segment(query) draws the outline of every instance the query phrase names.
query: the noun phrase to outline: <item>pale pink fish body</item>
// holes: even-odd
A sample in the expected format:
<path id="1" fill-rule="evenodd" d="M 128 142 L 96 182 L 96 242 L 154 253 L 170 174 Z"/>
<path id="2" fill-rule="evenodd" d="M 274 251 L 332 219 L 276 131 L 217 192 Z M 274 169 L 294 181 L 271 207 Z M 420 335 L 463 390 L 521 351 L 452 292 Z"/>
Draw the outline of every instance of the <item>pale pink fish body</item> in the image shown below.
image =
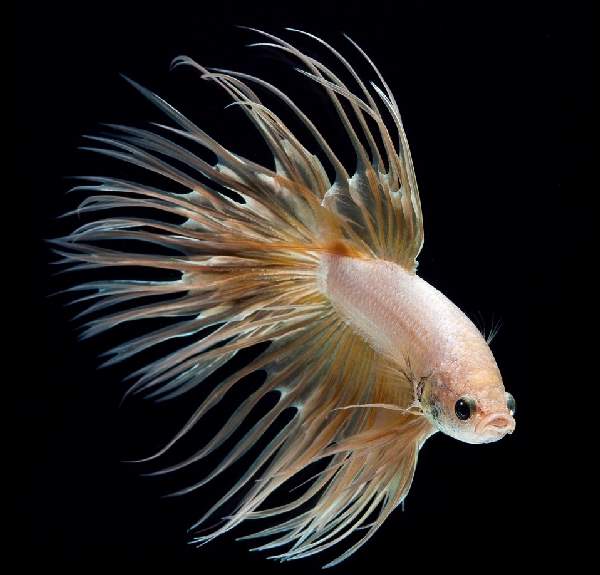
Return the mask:
<path id="1" fill-rule="evenodd" d="M 359 259 L 337 255 L 327 255 L 322 258 L 322 274 L 321 287 L 341 315 L 381 354 L 391 359 L 404 371 L 411 372 L 416 385 L 421 384 L 422 388 L 416 391 L 416 397 L 433 424 L 448 434 L 470 443 L 482 443 L 496 440 L 513 431 L 515 426 L 514 419 L 507 406 L 506 394 L 498 367 L 487 342 L 471 320 L 454 304 L 438 290 L 416 275 L 391 262 Z M 469 423 L 455 422 L 444 414 L 463 395 L 475 399 L 477 412 L 469 417 Z"/>
<path id="2" fill-rule="evenodd" d="M 321 39 L 302 33 L 323 48 L 337 66 L 335 71 L 279 37 L 260 31 L 266 45 L 298 60 L 306 76 L 322 86 L 356 155 L 354 173 L 350 174 L 316 126 L 284 92 L 255 76 L 223 70 L 209 71 L 185 56 L 174 63 L 194 67 L 204 79 L 221 86 L 253 125 L 273 156 L 273 167 L 265 167 L 230 151 L 151 91 L 129 81 L 174 123 L 143 128 L 111 125 L 109 135 L 89 136 L 89 149 L 149 171 L 165 185 L 139 183 L 117 177 L 88 177 L 74 189 L 91 193 L 74 212 L 83 223 L 69 235 L 54 241 L 57 252 L 72 269 L 109 268 L 122 275 L 84 282 L 71 288 L 90 306 L 79 315 L 92 315 L 83 332 L 84 338 L 139 319 L 164 318 L 163 326 L 110 349 L 105 364 L 114 364 L 151 349 L 151 361 L 136 372 L 129 392 L 161 401 L 208 387 L 202 384 L 246 348 L 266 343 L 266 350 L 210 388 L 179 433 L 146 462 L 158 459 L 234 389 L 248 390 L 246 397 L 217 432 L 184 461 L 155 473 L 167 473 L 201 461 L 228 446 L 229 450 L 208 474 L 179 494 L 199 488 L 241 460 L 242 477 L 198 519 L 195 529 L 220 514 L 223 504 L 235 502 L 216 527 L 192 531 L 199 546 L 249 520 L 269 519 L 270 525 L 245 538 L 268 540 L 257 549 L 285 548 L 276 557 L 284 560 L 299 559 L 325 550 L 357 532 L 361 537 L 328 565 L 344 560 L 369 539 L 409 492 L 420 448 L 436 430 L 473 444 L 497 440 L 514 429 L 514 398 L 505 392 L 500 374 L 487 342 L 467 317 L 441 293 L 415 274 L 424 235 L 420 200 L 408 144 L 395 98 L 378 70 L 361 49 L 351 41 L 378 81 L 369 88 L 344 57 Z M 317 152 L 309 151 L 256 92 L 263 92 L 304 125 Z M 152 280 L 129 275 L 137 268 L 175 273 Z M 274 405 L 251 424 L 253 412 L 265 397 L 276 397 Z M 257 390 L 247 389 L 247 376 L 259 371 L 266 375 Z M 287 493 L 287 502 L 269 508 L 272 493 Z M 290 480 L 302 480 L 302 489 L 289 491 Z M 339 78 L 343 74 L 356 86 L 356 94 Z M 164 342 L 180 343 L 165 351 Z M 321 161 L 331 166 L 332 180 Z"/>

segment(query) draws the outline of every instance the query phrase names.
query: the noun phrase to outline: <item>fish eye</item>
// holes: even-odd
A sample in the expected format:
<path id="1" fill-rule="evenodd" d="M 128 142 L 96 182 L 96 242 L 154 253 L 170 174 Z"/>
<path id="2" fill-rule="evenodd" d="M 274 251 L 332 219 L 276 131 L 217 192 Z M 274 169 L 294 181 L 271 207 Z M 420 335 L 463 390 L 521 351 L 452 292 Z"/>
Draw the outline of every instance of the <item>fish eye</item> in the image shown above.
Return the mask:
<path id="1" fill-rule="evenodd" d="M 507 392 L 506 394 L 507 404 L 507 408 L 512 416 L 514 416 L 516 411 L 516 403 L 514 398 L 511 394 Z"/>
<path id="2" fill-rule="evenodd" d="M 455 412 L 458 419 L 464 421 L 470 418 L 472 414 L 475 410 L 475 402 L 473 399 L 466 397 L 462 397 L 456 401 L 455 406 Z"/>

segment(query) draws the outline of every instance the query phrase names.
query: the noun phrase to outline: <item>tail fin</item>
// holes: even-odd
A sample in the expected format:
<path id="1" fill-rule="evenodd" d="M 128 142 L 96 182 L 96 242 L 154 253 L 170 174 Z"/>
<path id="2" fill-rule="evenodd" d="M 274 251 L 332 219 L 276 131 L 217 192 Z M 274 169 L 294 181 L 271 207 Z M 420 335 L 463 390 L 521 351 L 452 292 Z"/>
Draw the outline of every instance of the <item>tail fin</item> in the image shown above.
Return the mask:
<path id="1" fill-rule="evenodd" d="M 261 342 L 271 342 L 264 353 L 216 385 L 182 429 L 155 457 L 163 454 L 248 374 L 259 369 L 269 374 L 262 386 L 249 397 L 205 446 L 173 470 L 204 458 L 224 444 L 266 394 L 278 393 L 278 403 L 258 421 L 209 475 L 184 493 L 209 482 L 246 454 L 289 408 L 296 411 L 236 483 L 195 525 L 200 525 L 239 491 L 246 491 L 236 509 L 221 528 L 194 540 L 203 544 L 245 520 L 279 516 L 291 512 L 297 515 L 250 537 L 276 536 L 260 549 L 293 544 L 281 559 L 296 559 L 324 550 L 352 533 L 373 514 L 379 513 L 363 538 L 331 564 L 342 560 L 367 540 L 408 491 L 420 446 L 432 429 L 421 415 L 389 406 L 410 405 L 410 386 L 391 381 L 375 352 L 346 326 L 319 289 L 319 256 L 325 250 L 358 257 L 373 257 L 390 249 L 359 196 L 369 180 L 382 195 L 382 182 L 388 182 L 400 159 L 388 160 L 389 172 L 382 174 L 363 162 L 359 176 L 350 177 L 309 119 L 285 96 L 271 85 L 249 76 L 285 101 L 313 134 L 337 173 L 333 186 L 319 160 L 302 146 L 278 116 L 264 106 L 239 74 L 207 71 L 185 57 L 175 62 L 191 64 L 226 90 L 250 118 L 274 155 L 274 171 L 231 153 L 155 94 L 128 80 L 172 119 L 178 127 L 159 126 L 166 132 L 187 139 L 214 154 L 218 160 L 212 165 L 159 132 L 112 125 L 113 135 L 91 137 L 90 150 L 145 168 L 184 188 L 181 193 L 110 177 L 91 177 L 76 189 L 92 192 L 76 211 L 82 213 L 135 209 L 146 216 L 110 216 L 88 223 L 54 243 L 64 262 L 77 269 L 131 266 L 178 272 L 178 279 L 157 281 L 127 280 L 88 281 L 71 289 L 88 293 L 79 299 L 93 302 L 85 313 L 102 311 L 104 315 L 89 322 L 83 336 L 91 336 L 127 322 L 152 317 L 176 318 L 176 322 L 113 348 L 105 364 L 114 364 L 170 339 L 196 335 L 196 340 L 138 370 L 129 393 L 141 393 L 156 400 L 175 397 L 198 385 L 243 349 Z M 270 494 L 307 466 L 322 460 L 330 460 L 324 471 L 313 479 L 306 491 L 288 504 L 269 509 L 260 508 Z M 415 236 L 402 252 L 410 268 L 418 252 L 422 236 Z M 390 234 L 398 227 L 398 218 L 386 217 L 377 203 L 374 208 Z M 128 248 L 140 243 L 167 249 L 167 255 Z M 402 201 L 384 199 L 398 191 L 390 190 L 380 201 L 402 208 Z M 333 92 L 343 92 L 327 88 L 339 112 L 344 114 Z M 168 222 L 171 215 L 185 219 L 183 226 Z M 361 220 L 367 239 L 362 238 L 354 215 Z M 117 248 L 102 247 L 105 240 L 120 242 Z M 298 511 L 306 502 L 314 502 L 308 511 Z M 409 236 L 393 232 L 394 242 Z M 366 155 L 354 134 L 360 157 Z M 353 100 L 354 112 L 362 118 Z"/>

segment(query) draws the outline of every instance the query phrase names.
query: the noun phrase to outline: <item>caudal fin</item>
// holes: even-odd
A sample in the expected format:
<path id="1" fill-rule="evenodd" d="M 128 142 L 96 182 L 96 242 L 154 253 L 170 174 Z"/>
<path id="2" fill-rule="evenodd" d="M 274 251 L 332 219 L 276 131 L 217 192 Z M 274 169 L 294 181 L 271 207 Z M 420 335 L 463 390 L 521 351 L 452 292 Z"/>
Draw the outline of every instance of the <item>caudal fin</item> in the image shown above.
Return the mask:
<path id="1" fill-rule="evenodd" d="M 222 86 L 247 115 L 273 153 L 275 168 L 271 170 L 230 152 L 159 97 L 130 80 L 137 89 L 171 118 L 175 127 L 160 126 L 158 131 L 113 125 L 111 135 L 90 137 L 89 150 L 138 166 L 163 177 L 170 187 L 162 188 L 111 177 L 90 177 L 74 189 L 91 193 L 75 212 L 79 214 L 106 214 L 54 242 L 56 251 L 71 269 L 114 268 L 143 268 L 176 272 L 175 280 L 92 280 L 71 288 L 90 303 L 86 313 L 102 313 L 88 323 L 83 336 L 92 336 L 124 323 L 150 318 L 173 318 L 175 322 L 115 347 L 107 355 L 106 364 L 114 364 L 170 340 L 185 337 L 193 341 L 137 370 L 130 392 L 157 399 L 173 398 L 199 385 L 240 351 L 259 343 L 270 342 L 263 353 L 218 384 L 156 457 L 168 450 L 250 373 L 263 369 L 268 376 L 200 450 L 167 472 L 203 459 L 226 443 L 266 394 L 277 394 L 278 402 L 249 429 L 210 474 L 183 492 L 199 488 L 239 460 L 273 428 L 278 430 L 234 486 L 201 517 L 198 527 L 237 494 L 239 503 L 220 528 L 194 540 L 202 544 L 247 519 L 274 518 L 280 522 L 251 536 L 274 539 L 260 548 L 292 545 L 280 558 L 295 559 L 319 552 L 342 540 L 374 516 L 366 535 L 333 563 L 346 557 L 368 538 L 408 492 L 420 445 L 432 430 L 424 418 L 403 408 L 410 404 L 410 382 L 391 381 L 377 354 L 341 319 L 320 290 L 319 261 L 324 250 L 357 257 L 389 257 L 413 268 L 422 240 L 417 192 L 410 188 L 411 169 L 406 145 L 398 156 L 370 94 L 366 103 L 349 92 L 326 68 L 273 36 L 278 46 L 300 57 L 327 91 L 358 154 L 358 169 L 351 178 L 311 121 L 281 91 L 254 77 L 220 71 L 210 72 L 185 57 L 175 61 L 195 66 L 206 78 Z M 335 170 L 336 178 L 332 184 L 319 160 L 300 143 L 278 116 L 265 106 L 244 80 L 253 81 L 280 98 L 304 123 Z M 305 468 L 318 461 L 328 462 L 324 470 L 286 504 L 266 510 L 262 505 L 272 493 Z M 337 97 L 347 97 L 372 152 L 367 154 Z M 375 118 L 385 145 L 385 163 L 365 122 L 365 114 Z M 212 164 L 176 142 L 175 137 L 187 140 L 217 157 Z M 381 92 L 385 104 L 394 115 L 395 101 Z M 289 409 L 294 416 L 282 426 L 280 417 Z M 174 225 L 173 215 L 185 223 Z"/>

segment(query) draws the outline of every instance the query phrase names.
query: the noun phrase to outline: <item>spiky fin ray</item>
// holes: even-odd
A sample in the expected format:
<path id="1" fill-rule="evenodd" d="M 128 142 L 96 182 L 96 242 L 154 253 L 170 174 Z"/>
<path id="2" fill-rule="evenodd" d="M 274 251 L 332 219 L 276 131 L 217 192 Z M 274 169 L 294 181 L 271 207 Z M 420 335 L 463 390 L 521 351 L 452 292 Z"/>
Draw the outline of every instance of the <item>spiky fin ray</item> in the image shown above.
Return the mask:
<path id="1" fill-rule="evenodd" d="M 413 270 L 423 242 L 422 216 L 415 175 L 409 148 L 397 105 L 386 83 L 382 82 L 385 93 L 373 84 L 375 90 L 392 117 L 398 133 L 399 152 L 394 147 L 384 120 L 374 100 L 362 82 L 358 82 L 366 102 L 351 92 L 343 82 L 325 65 L 301 52 L 291 44 L 272 34 L 254 30 L 273 41 L 255 45 L 266 45 L 283 51 L 297 58 L 309 70 L 305 74 L 322 85 L 326 90 L 356 152 L 358 165 L 352 178 L 342 182 L 338 179 L 325 196 L 326 205 L 344 217 L 357 232 L 352 238 L 368 253 L 378 257 L 399 263 L 409 270 Z M 354 129 L 336 94 L 342 96 L 349 102 L 371 150 L 371 161 Z M 375 121 L 384 146 L 387 171 L 382 170 L 379 149 L 364 119 L 363 112 Z M 325 42 L 309 34 L 303 33 L 327 47 L 356 80 L 359 76 L 339 53 Z M 363 51 L 359 49 L 381 81 L 381 74 Z"/>
<path id="2" fill-rule="evenodd" d="M 312 122 L 277 88 L 253 76 L 219 70 L 211 72 L 183 56 L 174 63 L 196 66 L 204 79 L 218 83 L 246 113 L 273 154 L 276 166 L 272 170 L 230 152 L 158 96 L 130 80 L 134 86 L 175 121 L 178 127 L 160 126 L 164 133 L 124 126 L 110 126 L 111 134 L 92 137 L 92 150 L 146 169 L 183 188 L 181 194 L 116 178 L 94 177 L 74 189 L 92 193 L 75 212 L 81 214 L 110 213 L 55 242 L 56 250 L 73 269 L 132 266 L 177 271 L 181 277 L 168 281 L 113 280 L 91 281 L 72 288 L 74 292 L 92 292 L 77 298 L 91 303 L 82 314 L 105 313 L 89 322 L 82 336 L 89 337 L 123 323 L 151 317 L 172 317 L 176 322 L 119 345 L 106 354 L 106 364 L 117 363 L 174 338 L 196 338 L 136 371 L 131 391 L 158 400 L 175 397 L 204 382 L 239 351 L 258 343 L 271 342 L 261 355 L 219 383 L 194 412 L 184 427 L 149 461 L 165 453 L 251 373 L 263 369 L 268 376 L 203 447 L 183 461 L 159 472 L 168 473 L 203 459 L 222 447 L 267 394 L 278 393 L 278 401 L 232 448 L 206 478 L 180 491 L 188 492 L 210 482 L 247 454 L 289 409 L 296 413 L 273 437 L 235 485 L 200 518 L 197 527 L 218 512 L 227 501 L 241 495 L 241 500 L 220 528 L 195 540 L 201 545 L 248 519 L 280 519 L 278 523 L 252 536 L 273 538 L 263 549 L 292 545 L 280 558 L 293 560 L 320 552 L 345 539 L 375 515 L 365 535 L 334 562 L 344 559 L 366 541 L 409 490 L 419 447 L 432 430 L 424 418 L 409 410 L 413 382 L 390 376 L 383 360 L 343 322 L 319 289 L 319 258 L 322 251 L 341 250 L 353 256 L 389 258 L 412 270 L 422 241 L 420 208 L 409 155 L 396 106 L 386 84 L 376 90 L 399 130 L 400 155 L 396 152 L 375 100 L 345 58 L 321 40 L 358 84 L 364 98 L 354 95 L 331 70 L 273 35 L 264 34 L 278 46 L 298 58 L 327 92 L 356 151 L 357 169 L 351 178 Z M 337 173 L 332 186 L 320 161 L 299 142 L 279 116 L 265 106 L 244 81 L 254 82 L 277 96 L 307 127 Z M 329 462 L 287 503 L 266 509 L 270 495 L 311 464 Z M 105 240 L 164 247 L 171 255 L 102 247 Z M 216 156 L 213 165 L 169 138 L 165 133 L 191 140 Z M 347 99 L 366 144 L 365 148 L 338 96 Z M 137 208 L 152 216 L 112 216 L 114 210 Z M 369 129 L 366 118 L 376 121 L 383 151 Z M 183 217 L 184 225 L 170 224 L 155 214 Z M 288 519 L 279 518 L 309 503 L 313 507 Z M 234 201 L 217 186 L 242 196 L 243 202 Z M 159 302 L 145 299 L 157 295 L 169 298 Z"/>

